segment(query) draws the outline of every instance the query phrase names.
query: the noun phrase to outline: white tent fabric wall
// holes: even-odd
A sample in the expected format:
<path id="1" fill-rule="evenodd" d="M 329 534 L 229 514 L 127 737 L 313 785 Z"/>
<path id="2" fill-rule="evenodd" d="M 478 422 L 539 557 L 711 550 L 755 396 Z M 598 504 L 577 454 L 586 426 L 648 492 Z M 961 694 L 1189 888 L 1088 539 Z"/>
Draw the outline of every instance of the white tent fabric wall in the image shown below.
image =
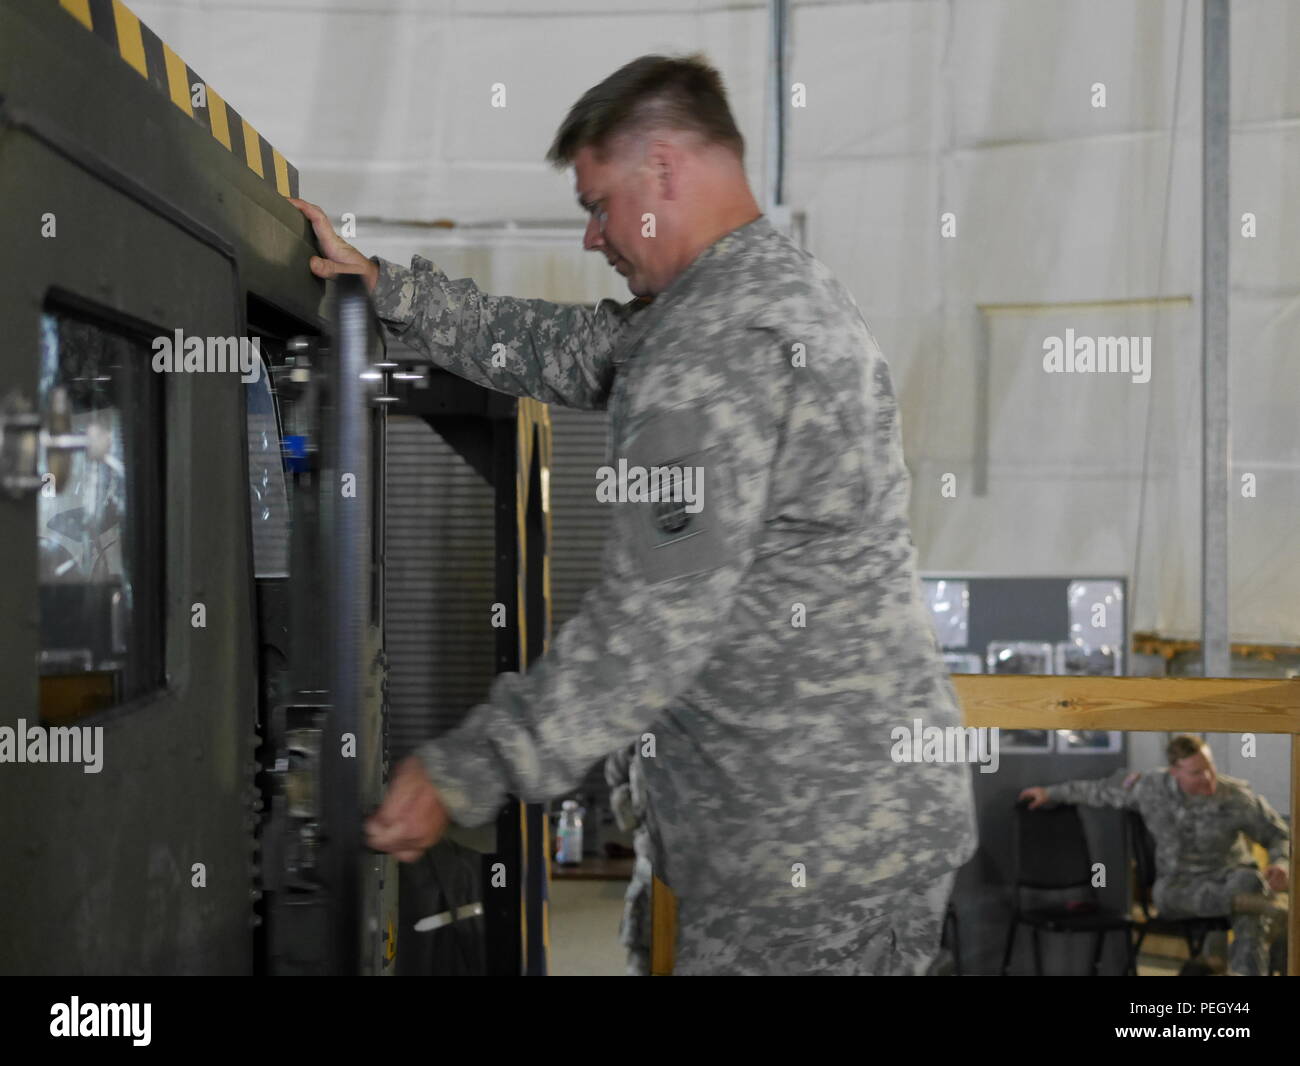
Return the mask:
<path id="1" fill-rule="evenodd" d="M 859 3 L 792 3 L 790 80 L 806 85 L 807 106 L 789 111 L 788 202 L 808 213 L 807 247 L 833 269 L 858 300 L 893 369 L 914 485 L 913 525 L 923 568 L 1000 573 L 1125 573 L 1136 576 L 1132 628 L 1185 638 L 1199 635 L 1200 441 L 1200 3 L 1180 0 L 865 0 Z M 474 230 L 374 229 L 365 219 L 578 221 L 571 183 L 541 161 L 555 127 L 579 94 L 628 59 L 647 52 L 704 50 L 723 72 L 748 148 L 749 171 L 761 191 L 767 15 L 762 2 L 730 6 L 665 0 L 568 0 L 555 15 L 533 0 L 421 3 L 414 0 L 156 3 L 137 0 L 135 10 L 300 167 L 304 196 L 361 219 L 356 244 L 398 260 L 417 250 L 491 291 L 587 302 L 622 292 L 599 258 L 581 253 L 578 233 L 488 239 Z M 1232 236 L 1232 385 L 1231 633 L 1234 640 L 1299 644 L 1300 435 L 1295 431 L 1300 369 L 1292 339 L 1300 326 L 1300 258 L 1288 238 L 1300 230 L 1300 104 L 1300 7 L 1285 0 L 1232 4 L 1232 218 L 1254 213 L 1257 236 Z M 1042 339 L 1071 328 L 1083 336 L 1152 336 L 1152 379 L 1043 373 Z M 987 433 L 978 433 L 980 375 L 988 376 Z M 980 457 L 986 456 L 987 494 L 974 493 Z M 943 474 L 956 474 L 956 498 L 941 496 Z M 942 213 L 955 215 L 956 236 L 940 236 Z M 491 106 L 493 84 L 505 85 L 508 107 Z M 1255 497 L 1240 494 L 1245 474 L 1256 477 Z M 1093 107 L 1096 84 L 1105 85 L 1106 107 Z"/>

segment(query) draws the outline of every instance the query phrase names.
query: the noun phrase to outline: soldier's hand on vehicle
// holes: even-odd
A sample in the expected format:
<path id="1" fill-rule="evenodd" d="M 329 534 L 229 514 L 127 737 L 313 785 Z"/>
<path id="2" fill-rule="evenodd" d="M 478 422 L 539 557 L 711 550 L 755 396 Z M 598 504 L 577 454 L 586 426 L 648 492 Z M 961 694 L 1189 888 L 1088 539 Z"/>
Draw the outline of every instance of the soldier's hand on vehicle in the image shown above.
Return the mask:
<path id="1" fill-rule="evenodd" d="M 290 202 L 301 211 L 311 224 L 324 257 L 314 255 L 310 260 L 310 270 L 319 277 L 328 279 L 343 274 L 358 274 L 362 276 L 369 291 L 373 291 L 378 279 L 378 267 L 368 258 L 341 238 L 334 230 L 330 220 L 322 208 L 309 202 L 295 198 L 289 198 Z"/>
<path id="2" fill-rule="evenodd" d="M 1264 872 L 1264 876 L 1270 888 L 1276 892 L 1286 892 L 1289 887 L 1289 875 L 1286 867 L 1275 864 L 1268 867 Z"/>
<path id="3" fill-rule="evenodd" d="M 1036 809 L 1048 803 L 1049 800 L 1046 788 L 1035 786 L 1026 788 L 1019 794 L 1018 801 L 1029 800 L 1029 809 Z"/>
<path id="4" fill-rule="evenodd" d="M 449 815 L 435 787 L 426 774 L 420 760 L 411 755 L 399 765 L 381 807 L 365 822 L 367 843 L 373 850 L 393 853 L 401 862 L 414 862 L 441 837 L 449 822 Z"/>

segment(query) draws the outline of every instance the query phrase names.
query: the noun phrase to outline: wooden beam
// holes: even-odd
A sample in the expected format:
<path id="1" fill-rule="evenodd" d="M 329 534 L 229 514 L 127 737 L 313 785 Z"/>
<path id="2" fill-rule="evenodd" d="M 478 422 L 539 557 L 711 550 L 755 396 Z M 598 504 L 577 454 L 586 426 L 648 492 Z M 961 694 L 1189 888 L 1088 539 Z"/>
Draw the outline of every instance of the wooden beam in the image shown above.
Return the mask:
<path id="1" fill-rule="evenodd" d="M 657 877 L 652 878 L 651 919 L 651 976 L 669 976 L 673 974 L 677 927 L 677 910 L 676 899 L 668 886 Z"/>
<path id="2" fill-rule="evenodd" d="M 1190 679 L 1049 676 L 953 675 L 951 679 L 961 701 L 966 725 L 1015 729 L 1086 729 L 1093 730 L 1300 733 L 1300 679 Z"/>
<path id="3" fill-rule="evenodd" d="M 1165 638 L 1150 632 L 1137 632 L 1132 637 L 1132 650 L 1134 654 L 1158 655 L 1167 661 L 1180 654 L 1201 652 L 1201 641 L 1192 639 Z M 1275 662 L 1278 656 L 1300 656 L 1300 646 L 1283 644 L 1247 643 L 1234 642 L 1229 646 L 1232 655 Z"/>

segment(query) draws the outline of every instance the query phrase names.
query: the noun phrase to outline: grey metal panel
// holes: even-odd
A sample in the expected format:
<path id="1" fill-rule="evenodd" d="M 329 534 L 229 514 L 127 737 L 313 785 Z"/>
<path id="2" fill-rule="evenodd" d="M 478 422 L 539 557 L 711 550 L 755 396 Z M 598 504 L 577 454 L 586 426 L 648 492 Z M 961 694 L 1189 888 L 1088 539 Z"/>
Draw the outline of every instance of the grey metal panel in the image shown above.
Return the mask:
<path id="1" fill-rule="evenodd" d="M 455 726 L 489 690 L 493 674 L 493 490 L 423 420 L 394 416 L 389 423 L 386 513 L 386 621 L 389 670 L 390 743 L 393 760 L 399 760 L 415 746 Z M 607 420 L 605 413 L 551 407 L 554 449 L 550 486 L 552 525 L 551 559 L 553 630 L 575 615 L 583 594 L 597 579 L 608 520 L 595 496 L 595 469 L 606 462 Z"/>
<path id="2" fill-rule="evenodd" d="M 488 691 L 494 672 L 494 632 L 490 625 L 493 590 L 494 492 L 423 420 L 392 416 L 388 429 L 386 521 L 386 631 L 389 668 L 390 747 L 394 761 L 401 758 L 413 747 L 454 727 Z"/>
<path id="3" fill-rule="evenodd" d="M 596 469 L 608 462 L 608 414 L 604 411 L 587 411 L 551 405 L 549 409 L 552 423 L 552 458 L 550 482 L 550 503 L 552 519 L 551 568 L 552 632 L 556 632 L 579 611 L 582 597 L 598 580 L 609 520 L 606 507 L 595 499 Z M 579 790 L 585 795 L 603 797 L 607 794 L 602 760 L 592 766 Z"/>
<path id="4" fill-rule="evenodd" d="M 606 412 L 578 410 L 551 405 L 553 445 L 550 490 L 552 522 L 551 566 L 552 624 L 554 632 L 577 613 L 582 596 L 597 581 L 609 521 L 607 509 L 595 499 L 596 470 L 607 462 L 608 417 Z"/>
<path id="5" fill-rule="evenodd" d="M 553 446 L 549 491 L 552 520 L 551 569 L 552 633 L 577 613 L 582 596 L 598 577 L 602 552 L 608 529 L 608 516 L 595 497 L 596 469 L 607 462 L 608 440 L 608 416 L 606 411 L 589 411 L 550 405 Z M 388 343 L 388 358 L 417 365 L 428 365 L 428 357 L 391 337 Z M 399 445 L 390 440 L 389 456 L 397 456 Z M 408 437 L 404 446 L 413 447 L 415 438 Z M 425 425 L 421 431 L 431 433 Z"/>

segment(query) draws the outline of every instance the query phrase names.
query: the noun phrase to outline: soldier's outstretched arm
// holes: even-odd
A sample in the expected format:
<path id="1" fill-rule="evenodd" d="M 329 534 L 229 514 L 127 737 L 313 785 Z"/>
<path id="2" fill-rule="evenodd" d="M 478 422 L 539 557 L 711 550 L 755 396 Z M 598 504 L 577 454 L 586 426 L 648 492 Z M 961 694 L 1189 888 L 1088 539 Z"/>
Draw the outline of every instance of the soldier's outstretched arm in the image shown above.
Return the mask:
<path id="1" fill-rule="evenodd" d="M 479 385 L 510 394 L 578 408 L 603 409 L 612 378 L 612 354 L 626 325 L 643 304 L 603 299 L 595 307 L 488 295 L 468 279 L 453 280 L 426 259 L 415 256 L 409 269 L 376 257 L 370 260 L 336 234 L 328 217 L 319 206 L 297 199 L 291 200 L 311 223 L 323 256 L 312 257 L 310 267 L 319 277 L 330 278 L 346 272 L 363 276 L 380 318 L 393 333 L 429 356 L 435 364 Z"/>
<path id="2" fill-rule="evenodd" d="M 1100 807 L 1109 807 L 1121 809 L 1138 807 L 1137 785 L 1142 775 L 1121 769 L 1104 779 L 1078 780 L 1055 784 L 1046 787 L 1048 799 L 1053 802 Z"/>
<path id="3" fill-rule="evenodd" d="M 476 707 L 460 727 L 416 752 L 455 821 L 472 827 L 492 819 L 508 793 L 534 803 L 553 798 L 576 786 L 593 762 L 646 731 L 669 703 L 693 682 L 727 628 L 740 581 L 752 560 L 761 532 L 776 444 L 789 403 L 784 353 L 768 332 L 749 330 L 696 343 L 674 363 L 672 385 L 655 396 L 637 394 L 629 419 L 625 457 L 629 470 L 674 464 L 691 471 L 698 500 L 677 507 L 635 502 L 615 502 L 600 582 L 584 597 L 579 614 L 562 628 L 548 653 L 525 674 L 503 674 L 494 682 L 487 702 Z"/>
<path id="4" fill-rule="evenodd" d="M 1270 863 L 1274 865 L 1289 866 L 1290 850 L 1290 841 L 1288 827 L 1281 817 L 1264 796 L 1257 794 L 1252 794 L 1250 801 L 1248 834 L 1267 849 Z"/>
<path id="5" fill-rule="evenodd" d="M 637 307 L 634 300 L 624 304 L 611 299 L 601 300 L 595 307 L 484 294 L 469 278 L 453 280 L 429 261 L 416 255 L 408 269 L 378 258 L 379 276 L 372 295 L 377 313 L 391 332 L 426 354 L 437 365 L 475 383 L 510 395 L 531 397 L 545 402 L 586 409 L 604 408 L 612 380 L 612 354 Z"/>

